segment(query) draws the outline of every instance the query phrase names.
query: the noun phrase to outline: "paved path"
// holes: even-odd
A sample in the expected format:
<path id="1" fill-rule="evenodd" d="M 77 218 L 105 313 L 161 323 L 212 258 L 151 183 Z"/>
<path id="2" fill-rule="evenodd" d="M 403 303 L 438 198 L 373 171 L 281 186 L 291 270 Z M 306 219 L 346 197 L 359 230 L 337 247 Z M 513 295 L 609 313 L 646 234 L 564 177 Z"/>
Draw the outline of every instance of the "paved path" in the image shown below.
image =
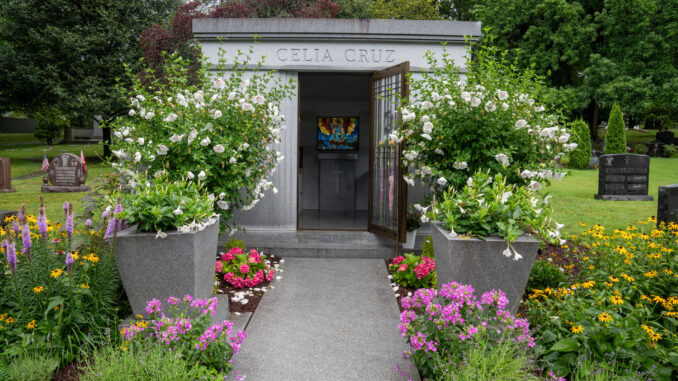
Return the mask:
<path id="1" fill-rule="evenodd" d="M 419 379 L 417 369 L 410 361 L 403 359 L 402 352 L 407 349 L 406 342 L 398 333 L 399 313 L 397 303 L 390 287 L 384 262 L 380 259 L 356 259 L 286 258 L 282 279 L 273 283 L 275 287 L 265 295 L 247 326 L 247 335 L 240 352 L 234 359 L 234 369 L 249 380 L 396 380 Z M 405 378 L 396 370 L 396 366 L 407 371 Z"/>

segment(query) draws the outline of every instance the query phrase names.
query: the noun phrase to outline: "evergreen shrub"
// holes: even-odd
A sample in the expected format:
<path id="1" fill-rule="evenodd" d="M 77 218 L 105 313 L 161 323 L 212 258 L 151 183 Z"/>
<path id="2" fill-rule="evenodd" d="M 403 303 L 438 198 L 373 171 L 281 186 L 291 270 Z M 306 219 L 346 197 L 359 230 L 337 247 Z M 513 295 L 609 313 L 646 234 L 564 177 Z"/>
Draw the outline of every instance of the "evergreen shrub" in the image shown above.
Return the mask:
<path id="1" fill-rule="evenodd" d="M 588 125 L 583 120 L 579 119 L 572 124 L 572 133 L 574 142 L 577 143 L 577 147 L 569 154 L 569 166 L 578 169 L 587 169 L 590 163 L 591 151 L 591 140 Z"/>
<path id="2" fill-rule="evenodd" d="M 610 114 L 606 136 L 606 140 L 604 152 L 606 154 L 615 154 L 626 153 L 626 137 L 625 133 L 626 127 L 623 118 L 622 112 L 618 104 L 615 104 Z"/>

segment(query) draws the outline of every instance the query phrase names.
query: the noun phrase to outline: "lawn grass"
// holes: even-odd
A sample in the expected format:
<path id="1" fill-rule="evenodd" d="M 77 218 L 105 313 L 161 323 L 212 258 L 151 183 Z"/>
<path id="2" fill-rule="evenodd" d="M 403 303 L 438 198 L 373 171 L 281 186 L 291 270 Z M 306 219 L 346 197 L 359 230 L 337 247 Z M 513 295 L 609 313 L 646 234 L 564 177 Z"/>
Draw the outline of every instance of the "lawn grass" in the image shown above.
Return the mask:
<path id="1" fill-rule="evenodd" d="M 39 206 L 39 196 L 43 194 L 48 215 L 52 218 L 59 218 L 63 215 L 62 206 L 64 201 L 73 201 L 76 214 L 82 212 L 82 206 L 79 200 L 88 193 L 41 193 L 44 173 L 40 172 L 43 156 L 43 149 L 49 149 L 48 145 L 35 141 L 31 144 L 23 144 L 31 141 L 32 134 L 4 134 L 0 135 L 0 142 L 13 141 L 20 144 L 0 146 L 0 157 L 10 157 L 11 163 L 12 187 L 17 191 L 13 193 L 0 193 L 0 209 L 17 210 L 22 204 L 26 205 L 28 213 L 37 214 Z M 80 156 L 80 150 L 82 150 L 86 158 L 88 173 L 87 185 L 91 184 L 100 175 L 112 172 L 112 168 L 100 160 L 103 155 L 103 146 L 99 144 L 67 144 L 65 145 L 54 145 L 51 150 L 47 151 L 47 156 L 50 161 L 56 156 L 62 153 L 72 153 Z"/>
<path id="2" fill-rule="evenodd" d="M 551 203 L 554 211 L 554 220 L 565 224 L 563 231 L 568 234 L 578 234 L 586 228 L 579 225 L 580 222 L 589 225 L 601 224 L 609 229 L 622 228 L 641 219 L 657 215 L 657 194 L 659 186 L 678 183 L 678 158 L 650 158 L 650 169 L 649 194 L 654 197 L 654 201 L 612 201 L 596 200 L 592 197 L 598 192 L 598 170 L 571 170 L 571 174 L 559 182 L 556 181 L 544 190 L 552 195 Z"/>
<path id="3" fill-rule="evenodd" d="M 39 144 L 40 142 L 33 134 L 21 133 L 0 133 L 0 146 L 12 144 L 34 143 Z"/>

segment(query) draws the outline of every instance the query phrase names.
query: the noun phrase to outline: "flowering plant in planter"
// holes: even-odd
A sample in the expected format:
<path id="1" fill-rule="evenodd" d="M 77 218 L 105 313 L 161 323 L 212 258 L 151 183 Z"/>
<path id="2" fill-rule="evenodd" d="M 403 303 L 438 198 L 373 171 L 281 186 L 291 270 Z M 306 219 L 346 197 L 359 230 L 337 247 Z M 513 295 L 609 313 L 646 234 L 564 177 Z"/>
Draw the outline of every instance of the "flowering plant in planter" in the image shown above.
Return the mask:
<path id="1" fill-rule="evenodd" d="M 516 252 L 510 253 L 510 246 L 518 237 L 528 231 L 542 236 L 548 240 L 557 240 L 560 236 L 560 229 L 564 226 L 554 222 L 551 216 L 552 212 L 548 203 L 550 196 L 543 197 L 526 187 L 520 187 L 506 183 L 506 178 L 498 173 L 494 178 L 487 172 L 478 171 L 474 176 L 468 178 L 466 185 L 458 190 L 451 188 L 442 194 L 442 200 L 436 200 L 428 213 L 429 217 L 442 222 L 445 229 L 449 230 L 452 237 L 460 233 L 481 238 L 487 237 L 492 234 L 497 234 L 507 242 L 508 246 L 504 252 L 506 256 L 514 255 L 515 259 L 520 259 L 520 255 Z"/>
<path id="2" fill-rule="evenodd" d="M 216 270 L 218 274 L 224 274 L 223 279 L 236 288 L 255 287 L 265 280 L 270 282 L 273 278 L 275 274 L 275 270 L 270 267 L 265 255 L 260 254 L 254 249 L 247 252 L 238 247 L 233 247 L 227 252 L 220 254 L 220 260 L 216 260 Z"/>
<path id="3" fill-rule="evenodd" d="M 279 109 L 280 102 L 289 96 L 293 83 L 284 84 L 270 71 L 265 72 L 253 71 L 244 74 L 244 63 L 235 62 L 233 68 L 228 69 L 222 54 L 216 66 L 203 61 L 196 75 L 197 86 L 188 82 L 187 75 L 189 64 L 176 55 L 170 56 L 166 62 L 164 74 L 158 76 L 150 68 L 145 72 L 144 80 L 130 73 L 133 78 L 132 94 L 129 113 L 113 122 L 114 135 L 113 152 L 119 160 L 114 166 L 123 173 L 132 173 L 144 169 L 153 176 L 167 176 L 169 181 L 198 179 L 213 196 L 214 207 L 221 215 L 222 229 L 229 225 L 234 209 L 254 207 L 268 189 L 278 192 L 268 178 L 283 156 L 271 147 L 279 141 L 284 119 Z M 217 72 L 209 72 L 210 67 L 216 68 Z"/>
<path id="4" fill-rule="evenodd" d="M 394 258 L 392 264 L 388 267 L 393 273 L 393 280 L 397 283 L 404 287 L 418 288 L 427 287 L 431 288 L 435 272 L 435 261 L 430 258 L 422 256 L 418 256 L 411 253 L 406 253 L 405 256 L 398 256 Z"/>
<path id="5" fill-rule="evenodd" d="M 400 110 L 404 124 L 390 137 L 396 141 L 404 141 L 403 161 L 410 169 L 404 180 L 413 186 L 416 178 L 432 188 L 434 194 L 440 195 L 451 185 L 460 190 L 474 171 L 489 170 L 491 174 L 502 173 L 510 184 L 531 185 L 534 189 L 553 177 L 561 179 L 565 172 L 555 172 L 556 159 L 562 154 L 575 148 L 576 144 L 568 143 L 570 135 L 563 126 L 562 118 L 557 111 L 547 111 L 547 105 L 539 102 L 544 88 L 540 79 L 529 71 L 520 71 L 497 54 L 494 48 L 480 46 L 469 63 L 465 81 L 461 79 L 459 70 L 448 55 L 443 55 L 440 61 L 431 53 L 426 56 L 432 71 L 423 73 L 423 79 L 410 78 L 412 93 L 418 94 L 419 102 L 403 105 Z"/>
<path id="6" fill-rule="evenodd" d="M 214 198 L 207 195 L 202 189 L 202 183 L 198 182 L 180 180 L 168 181 L 166 175 L 148 179 L 137 175 L 129 181 L 131 192 L 121 194 L 124 209 L 119 216 L 130 224 L 138 224 L 137 230 L 143 232 L 157 232 L 161 235 L 164 230 L 177 229 L 181 232 L 187 232 L 200 227 L 213 213 L 213 204 Z"/>
<path id="7" fill-rule="evenodd" d="M 146 306 L 146 311 L 149 315 L 149 320 L 138 321 L 121 332 L 127 342 L 139 341 L 149 345 L 161 345 L 180 352 L 187 359 L 188 363 L 197 363 L 213 371 L 216 377 L 221 372 L 228 373 L 232 368 L 232 356 L 239 352 L 240 346 L 246 337 L 246 333 L 242 330 L 233 335 L 233 322 L 226 320 L 212 324 L 210 318 L 215 315 L 218 302 L 217 298 L 199 299 L 186 294 L 182 299 L 175 297 L 168 297 L 165 308 L 160 301 L 156 299 L 149 301 Z M 139 334 L 149 332 L 151 334 Z"/>
<path id="8" fill-rule="evenodd" d="M 403 298 L 402 304 L 405 309 L 400 316 L 399 332 L 409 340 L 410 348 L 406 355 L 413 357 L 424 377 L 435 379 L 434 353 L 459 364 L 463 359 L 464 354 L 480 340 L 490 339 L 496 342 L 507 339 L 524 349 L 534 347 L 534 339 L 529 332 L 529 322 L 525 319 L 514 318 L 506 309 L 508 301 L 502 290 L 492 290 L 481 295 L 480 300 L 474 294 L 474 289 L 469 285 L 462 285 L 456 282 L 443 284 L 439 291 L 432 289 L 419 289 L 410 297 Z"/>

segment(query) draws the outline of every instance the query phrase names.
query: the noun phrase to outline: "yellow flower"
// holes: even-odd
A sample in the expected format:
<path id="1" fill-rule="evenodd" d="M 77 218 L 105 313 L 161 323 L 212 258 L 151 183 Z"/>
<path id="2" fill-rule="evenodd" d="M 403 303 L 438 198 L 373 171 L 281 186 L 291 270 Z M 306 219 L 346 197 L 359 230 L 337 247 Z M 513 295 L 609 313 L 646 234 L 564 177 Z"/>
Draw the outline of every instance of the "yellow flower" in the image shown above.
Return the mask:
<path id="1" fill-rule="evenodd" d="M 622 277 L 629 282 L 634 282 L 634 278 L 626 274 L 621 274 L 621 278 Z"/>
<path id="2" fill-rule="evenodd" d="M 619 279 L 617 277 L 613 276 L 609 276 L 609 280 L 612 282 L 619 282 Z"/>
<path id="3" fill-rule="evenodd" d="M 33 288 L 33 292 L 35 293 L 39 293 L 43 292 L 44 288 L 43 286 L 37 286 Z"/>
<path id="4" fill-rule="evenodd" d="M 670 317 L 678 318 L 678 312 L 672 311 L 670 311 L 665 313 L 665 316 Z"/>
<path id="5" fill-rule="evenodd" d="M 50 275 L 51 277 L 56 279 L 57 278 L 63 274 L 63 270 L 59 268 L 57 268 L 52 271 Z"/>
<path id="6" fill-rule="evenodd" d="M 595 266 L 594 265 L 590 265 L 589 268 L 591 270 L 595 269 Z"/>
<path id="7" fill-rule="evenodd" d="M 5 319 L 5 323 L 8 325 L 14 323 L 15 321 L 15 319 L 11 317 L 9 317 Z"/>
<path id="8" fill-rule="evenodd" d="M 614 295 L 609 298 L 610 302 L 615 305 L 620 305 L 624 304 L 624 302 L 622 298 L 618 296 Z"/>
<path id="9" fill-rule="evenodd" d="M 583 332 L 583 327 L 581 326 L 582 325 L 572 326 L 571 331 L 574 333 L 579 333 Z"/>
<path id="10" fill-rule="evenodd" d="M 586 289 L 592 288 L 595 284 L 595 282 L 593 281 L 587 281 L 583 283 L 582 282 L 582 287 Z"/>
<path id="11" fill-rule="evenodd" d="M 661 340 L 662 337 L 661 336 L 659 333 L 655 333 L 651 335 L 651 340 L 653 341 L 657 341 Z"/>
<path id="12" fill-rule="evenodd" d="M 588 255 L 587 257 L 586 255 L 584 258 L 583 256 L 583 261 L 588 261 L 589 259 Z"/>
<path id="13" fill-rule="evenodd" d="M 606 323 L 611 321 L 612 319 L 610 315 L 604 312 L 602 312 L 602 313 L 598 315 L 598 320 Z"/>
<path id="14" fill-rule="evenodd" d="M 645 276 L 649 278 L 653 278 L 657 276 L 657 271 L 654 270 L 644 273 L 644 277 Z"/>
<path id="15" fill-rule="evenodd" d="M 89 289 L 90 287 L 88 283 L 83 283 L 79 286 L 84 289 Z"/>
<path id="16" fill-rule="evenodd" d="M 586 225 L 585 223 L 581 222 L 578 224 L 583 227 L 587 226 Z"/>
<path id="17" fill-rule="evenodd" d="M 0 316 L 0 322 L 4 321 L 7 318 L 8 314 L 6 313 L 2 314 Z"/>
<path id="18" fill-rule="evenodd" d="M 673 274 L 672 270 L 668 268 L 664 268 L 663 271 L 664 274 L 669 275 Z"/>
<path id="19" fill-rule="evenodd" d="M 95 253 L 91 253 L 87 256 L 83 258 L 93 263 L 97 263 L 99 261 L 99 257 L 97 257 Z"/>
<path id="20" fill-rule="evenodd" d="M 74 261 L 78 260 L 79 256 L 78 252 L 76 251 L 71 253 Z"/>
<path id="21" fill-rule="evenodd" d="M 33 320 L 27 324 L 26 327 L 28 329 L 32 329 L 36 328 L 37 324 L 35 320 Z"/>

